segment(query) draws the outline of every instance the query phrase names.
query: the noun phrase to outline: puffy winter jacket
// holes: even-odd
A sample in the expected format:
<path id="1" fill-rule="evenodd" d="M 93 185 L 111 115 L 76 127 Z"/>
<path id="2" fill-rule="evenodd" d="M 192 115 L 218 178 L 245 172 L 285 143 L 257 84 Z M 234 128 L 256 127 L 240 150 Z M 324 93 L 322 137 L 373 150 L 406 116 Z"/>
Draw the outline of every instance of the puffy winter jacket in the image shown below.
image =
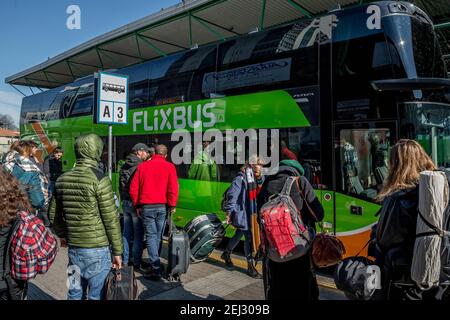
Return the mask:
<path id="1" fill-rule="evenodd" d="M 125 163 L 122 166 L 120 172 L 119 186 L 120 190 L 121 200 L 131 201 L 131 198 L 129 192 L 130 185 L 132 177 L 138 166 L 142 161 L 138 156 L 133 153 L 126 157 Z"/>
<path id="2" fill-rule="evenodd" d="M 121 233 L 117 209 L 115 205 L 111 182 L 99 167 L 99 163 L 103 148 L 103 141 L 96 135 L 91 134 L 77 138 L 75 146 L 77 161 L 74 168 L 60 176 L 56 182 L 56 191 L 51 203 L 49 215 L 58 236 L 66 238 L 69 246 L 84 248 L 95 248 L 112 245 L 113 255 L 117 256 L 122 254 L 123 248 Z"/>

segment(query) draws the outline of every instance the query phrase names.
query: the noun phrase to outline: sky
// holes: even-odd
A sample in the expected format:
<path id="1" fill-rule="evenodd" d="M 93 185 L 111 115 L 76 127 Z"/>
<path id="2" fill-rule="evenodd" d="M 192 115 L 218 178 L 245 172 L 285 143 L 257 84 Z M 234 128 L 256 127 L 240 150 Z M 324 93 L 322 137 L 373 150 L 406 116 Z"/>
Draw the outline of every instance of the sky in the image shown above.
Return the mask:
<path id="1" fill-rule="evenodd" d="M 117 28 L 181 2 L 180 0 L 71 0 L 0 0 L 0 38 L 2 42 L 0 49 L 0 114 L 10 114 L 18 125 L 21 100 L 23 96 L 8 84 L 5 84 L 5 78 L 19 72 L 43 62 L 49 58 L 57 55 L 89 40 Z M 67 8 L 72 5 L 76 5 L 80 8 L 81 18 L 81 29 L 68 30 L 66 23 L 70 15 L 66 12 Z M 30 89 L 23 87 L 19 87 L 26 95 L 31 94 Z"/>

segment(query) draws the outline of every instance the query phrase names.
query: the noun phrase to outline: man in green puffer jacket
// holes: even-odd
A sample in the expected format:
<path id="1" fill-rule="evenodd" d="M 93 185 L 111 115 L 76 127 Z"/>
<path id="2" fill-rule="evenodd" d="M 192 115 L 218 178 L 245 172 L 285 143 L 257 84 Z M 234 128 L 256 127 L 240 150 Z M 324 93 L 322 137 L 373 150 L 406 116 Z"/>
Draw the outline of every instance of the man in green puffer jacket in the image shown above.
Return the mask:
<path id="1" fill-rule="evenodd" d="M 114 200 L 111 182 L 99 167 L 103 146 L 101 138 L 94 134 L 78 137 L 75 144 L 75 151 L 77 160 L 74 168 L 60 176 L 56 182 L 56 189 L 51 203 L 49 216 L 56 234 L 61 238 L 61 242 L 68 244 L 70 286 L 68 294 L 68 300 L 78 300 L 87 298 L 91 300 L 101 299 L 103 285 L 111 267 L 111 261 L 114 268 L 120 268 L 122 263 L 121 256 L 123 252 L 122 239 L 117 209 Z M 111 260 L 111 252 L 113 256 Z"/>

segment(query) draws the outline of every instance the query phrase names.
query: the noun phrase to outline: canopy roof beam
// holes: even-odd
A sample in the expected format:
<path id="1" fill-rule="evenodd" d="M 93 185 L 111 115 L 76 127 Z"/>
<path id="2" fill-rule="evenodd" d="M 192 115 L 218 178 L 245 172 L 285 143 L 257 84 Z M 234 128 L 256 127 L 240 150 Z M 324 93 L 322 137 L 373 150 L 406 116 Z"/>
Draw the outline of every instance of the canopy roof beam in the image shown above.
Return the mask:
<path id="1" fill-rule="evenodd" d="M 217 38 L 222 41 L 224 41 L 226 37 L 218 31 L 215 30 L 210 27 L 207 23 L 202 20 L 204 19 L 200 19 L 194 15 L 192 15 L 192 18 L 196 21 Z"/>
<path id="2" fill-rule="evenodd" d="M 149 40 L 158 42 L 172 46 L 179 48 L 184 50 L 189 49 L 189 48 L 176 44 L 166 41 L 162 40 L 152 37 L 142 34 L 138 33 L 138 37 L 141 37 L 149 39 Z"/>
<path id="3" fill-rule="evenodd" d="M 68 60 L 69 63 L 71 64 L 80 65 L 84 66 L 89 67 L 100 69 L 103 69 L 103 67 L 94 65 L 87 64 L 73 61 Z M 78 70 L 82 71 L 81 69 Z M 74 67 L 76 67 L 75 65 Z"/>
<path id="4" fill-rule="evenodd" d="M 266 0 L 263 0 L 262 3 L 262 7 L 260 19 L 260 25 L 259 29 L 262 30 L 264 30 L 264 22 L 266 10 Z"/>
<path id="5" fill-rule="evenodd" d="M 149 46 L 149 47 L 160 55 L 163 56 L 167 56 L 167 53 L 162 50 L 154 44 L 147 38 L 149 37 L 145 37 L 140 34 L 137 35 L 142 39 L 143 42 Z"/>
<path id="6" fill-rule="evenodd" d="M 139 60 L 143 61 L 146 60 L 141 57 L 138 57 L 136 56 L 123 53 L 106 49 L 103 48 L 99 48 L 99 50 L 103 53 L 109 53 L 116 54 L 131 58 L 136 59 L 141 59 Z"/>
<path id="7" fill-rule="evenodd" d="M 448 22 L 446 22 L 435 25 L 434 26 L 435 29 L 445 29 L 450 28 L 450 21 Z"/>
<path id="8" fill-rule="evenodd" d="M 65 74 L 52 71 L 44 70 L 42 71 L 45 73 L 59 75 L 63 76 L 72 77 L 74 80 L 75 76 L 74 78 L 73 74 Z"/>
<path id="9" fill-rule="evenodd" d="M 191 16 L 195 18 L 195 19 L 200 20 L 208 24 L 223 30 L 234 34 L 235 35 L 239 36 L 243 34 L 241 34 L 232 30 L 234 28 L 227 28 L 218 24 L 212 22 L 200 17 L 193 15 Z"/>
<path id="10" fill-rule="evenodd" d="M 24 97 L 28 96 L 20 90 L 14 85 L 11 83 L 9 83 L 10 85 L 11 86 L 17 91 L 23 95 Z"/>
<path id="11" fill-rule="evenodd" d="M 309 18 L 312 18 L 312 13 L 310 12 L 302 6 L 295 1 L 293 0 L 287 0 L 289 4 L 290 4 L 295 8 L 300 11 L 303 15 Z"/>

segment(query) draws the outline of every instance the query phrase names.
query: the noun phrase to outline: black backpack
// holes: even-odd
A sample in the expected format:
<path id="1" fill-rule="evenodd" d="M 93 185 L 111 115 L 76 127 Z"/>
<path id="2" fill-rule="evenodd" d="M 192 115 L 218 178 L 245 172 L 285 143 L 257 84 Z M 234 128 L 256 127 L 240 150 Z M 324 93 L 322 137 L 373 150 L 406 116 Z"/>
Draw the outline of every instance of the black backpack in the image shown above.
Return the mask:
<path id="1" fill-rule="evenodd" d="M 9 230 L 6 238 L 4 244 L 4 250 L 2 254 L 2 262 L 0 265 L 0 296 L 3 296 L 6 290 L 8 293 L 7 295 L 9 299 L 16 300 L 22 300 L 22 290 L 17 288 L 18 286 L 14 279 L 11 276 L 11 260 L 10 251 L 12 244 L 12 240 L 13 236 L 17 231 L 20 225 L 20 219 L 16 218 Z"/>

